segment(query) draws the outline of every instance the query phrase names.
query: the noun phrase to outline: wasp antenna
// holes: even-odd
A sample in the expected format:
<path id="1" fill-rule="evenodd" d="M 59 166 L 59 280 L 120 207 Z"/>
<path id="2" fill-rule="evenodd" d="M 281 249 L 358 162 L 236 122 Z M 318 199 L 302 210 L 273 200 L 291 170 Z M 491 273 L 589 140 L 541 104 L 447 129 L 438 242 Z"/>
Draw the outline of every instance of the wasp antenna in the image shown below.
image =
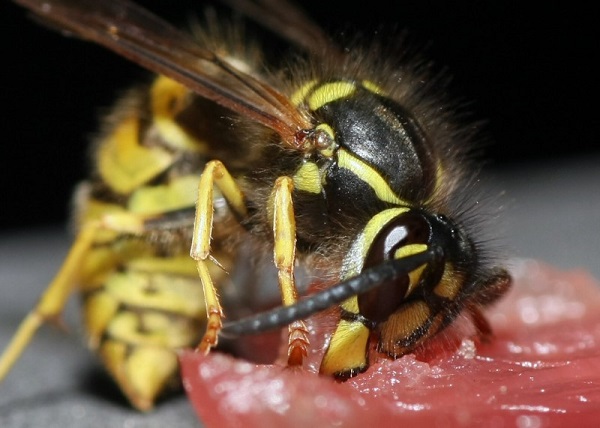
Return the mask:
<path id="1" fill-rule="evenodd" d="M 355 295 L 366 292 L 377 287 L 385 282 L 407 274 L 422 265 L 442 257 L 442 250 L 438 247 L 433 247 L 426 251 L 399 259 L 390 260 L 372 268 L 367 269 L 360 274 L 314 294 L 289 306 L 283 306 L 235 321 L 224 325 L 219 334 L 223 337 L 231 338 L 244 335 L 257 334 L 276 329 L 323 311 Z"/>

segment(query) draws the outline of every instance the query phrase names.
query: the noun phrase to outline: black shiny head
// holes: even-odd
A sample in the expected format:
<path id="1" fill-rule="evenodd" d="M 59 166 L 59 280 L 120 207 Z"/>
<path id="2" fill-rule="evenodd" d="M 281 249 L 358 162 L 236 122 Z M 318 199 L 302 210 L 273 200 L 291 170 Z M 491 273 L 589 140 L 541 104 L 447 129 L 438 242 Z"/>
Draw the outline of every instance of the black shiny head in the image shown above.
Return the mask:
<path id="1" fill-rule="evenodd" d="M 293 305 L 276 308 L 244 319 L 225 324 L 221 332 L 224 337 L 234 337 L 250 334 L 257 334 L 285 326 L 294 321 L 300 320 L 338 304 L 353 296 L 357 296 L 360 317 L 372 327 L 384 322 L 401 306 L 415 299 L 432 300 L 427 297 L 433 295 L 446 269 L 462 270 L 477 263 L 473 245 L 460 228 L 443 215 L 432 215 L 420 209 L 410 209 L 391 219 L 381 227 L 370 245 L 360 273 L 337 284 L 303 299 Z"/>
<path id="2" fill-rule="evenodd" d="M 432 215 L 420 209 L 412 209 L 397 216 L 382 227 L 371 243 L 365 259 L 363 269 L 379 266 L 389 260 L 398 260 L 434 248 L 442 248 L 443 255 L 429 262 L 419 271 L 412 271 L 398 278 L 381 283 L 378 288 L 357 295 L 359 314 L 375 324 L 384 321 L 413 295 L 422 296 L 438 284 L 449 262 L 454 270 L 458 264 L 474 264 L 476 259 L 474 247 L 460 228 L 442 215 Z"/>

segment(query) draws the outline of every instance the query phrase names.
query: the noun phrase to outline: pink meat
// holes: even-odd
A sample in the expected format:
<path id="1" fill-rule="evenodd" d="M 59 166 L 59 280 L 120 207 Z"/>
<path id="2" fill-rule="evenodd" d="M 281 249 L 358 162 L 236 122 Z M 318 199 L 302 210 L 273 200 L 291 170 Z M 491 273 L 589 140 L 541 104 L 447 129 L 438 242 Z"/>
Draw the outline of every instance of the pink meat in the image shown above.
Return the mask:
<path id="1" fill-rule="evenodd" d="M 330 316 L 315 317 L 311 326 L 312 351 L 304 368 L 289 369 L 280 364 L 267 365 L 252 363 L 214 352 L 206 357 L 190 352 L 182 354 L 181 360 L 185 388 L 201 420 L 209 427 L 239 426 L 250 427 L 278 426 L 312 428 L 327 426 L 362 427 L 383 424 L 387 426 L 405 426 L 409 423 L 417 423 L 421 426 L 490 426 L 497 427 L 600 426 L 600 285 L 583 272 L 560 272 L 539 262 L 516 262 L 513 271 L 515 284 L 511 292 L 497 305 L 486 312 L 497 337 L 489 344 L 478 343 L 465 316 L 417 352 L 394 361 L 379 355 L 371 355 L 372 364 L 368 371 L 344 383 L 339 383 L 316 374 L 323 349 L 323 339 L 328 335 L 333 321 Z M 255 350 L 278 346 L 264 337 L 248 344 L 262 343 Z"/>

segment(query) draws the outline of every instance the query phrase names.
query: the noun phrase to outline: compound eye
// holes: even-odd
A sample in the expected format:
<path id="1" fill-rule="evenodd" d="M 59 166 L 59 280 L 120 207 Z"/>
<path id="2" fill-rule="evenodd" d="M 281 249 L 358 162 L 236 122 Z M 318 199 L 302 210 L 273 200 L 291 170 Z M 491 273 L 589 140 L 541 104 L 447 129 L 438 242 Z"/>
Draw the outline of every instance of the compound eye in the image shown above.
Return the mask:
<path id="1" fill-rule="evenodd" d="M 426 250 L 431 236 L 431 225 L 421 213 L 414 211 L 409 211 L 397 217 L 391 221 L 377 234 L 367 254 L 364 264 L 364 269 L 380 265 L 384 261 L 396 259 L 419 253 Z M 395 311 L 406 296 L 412 285 L 410 275 L 406 275 L 405 277 L 384 283 L 380 286 L 368 292 L 358 295 L 358 302 L 360 313 L 368 319 L 374 322 L 380 322 L 385 320 Z"/>
<path id="2" fill-rule="evenodd" d="M 364 264 L 364 268 L 373 267 L 385 261 L 422 251 L 412 251 L 415 245 L 422 248 L 429 243 L 431 234 L 431 227 L 428 221 L 421 213 L 410 211 L 397 217 L 386 225 L 378 234 L 371 245 Z"/>

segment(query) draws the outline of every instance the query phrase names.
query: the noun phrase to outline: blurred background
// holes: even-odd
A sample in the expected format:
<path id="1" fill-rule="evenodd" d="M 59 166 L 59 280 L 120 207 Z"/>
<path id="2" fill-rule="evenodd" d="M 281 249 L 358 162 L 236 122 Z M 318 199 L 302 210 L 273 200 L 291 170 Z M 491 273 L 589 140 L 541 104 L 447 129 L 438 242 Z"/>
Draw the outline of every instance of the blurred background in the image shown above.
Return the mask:
<path id="1" fill-rule="evenodd" d="M 305 10 L 323 27 L 332 33 L 342 29 L 351 36 L 371 37 L 380 28 L 406 30 L 412 45 L 422 46 L 426 56 L 453 76 L 451 93 L 469 100 L 475 119 L 487 120 L 485 130 L 492 141 L 481 148 L 484 167 L 500 190 L 511 190 L 499 179 L 512 177 L 511 185 L 518 187 L 523 183 L 514 180 L 520 173 L 526 183 L 529 173 L 549 167 L 555 180 L 563 162 L 585 160 L 590 163 L 600 158 L 597 131 L 597 83 L 598 37 L 593 35 L 591 6 L 575 2 L 524 8 L 521 2 L 504 1 L 486 2 L 477 1 L 445 2 L 424 1 L 397 3 L 390 10 L 390 3 L 380 0 L 362 2 L 305 0 L 301 2 Z M 69 213 L 69 201 L 74 185 L 85 177 L 88 163 L 88 141 L 98 125 L 98 118 L 109 109 L 117 95 L 134 83 L 148 78 L 147 72 L 106 50 L 85 42 L 67 39 L 32 22 L 24 11 L 11 2 L 1 4 L 3 72 L 2 98 L 5 108 L 1 117 L 0 172 L 0 231 L 13 231 L 51 225 L 64 225 Z M 189 16 L 201 12 L 205 1 L 181 0 L 175 3 L 153 0 L 140 3 L 175 23 L 186 23 Z M 564 196 L 553 194 L 553 206 L 562 205 Z M 560 174 L 574 177 L 577 172 L 568 169 Z M 519 207 L 510 196 L 507 207 Z M 598 200 L 596 193 L 581 197 Z M 595 173 L 588 179 L 600 183 Z"/>

